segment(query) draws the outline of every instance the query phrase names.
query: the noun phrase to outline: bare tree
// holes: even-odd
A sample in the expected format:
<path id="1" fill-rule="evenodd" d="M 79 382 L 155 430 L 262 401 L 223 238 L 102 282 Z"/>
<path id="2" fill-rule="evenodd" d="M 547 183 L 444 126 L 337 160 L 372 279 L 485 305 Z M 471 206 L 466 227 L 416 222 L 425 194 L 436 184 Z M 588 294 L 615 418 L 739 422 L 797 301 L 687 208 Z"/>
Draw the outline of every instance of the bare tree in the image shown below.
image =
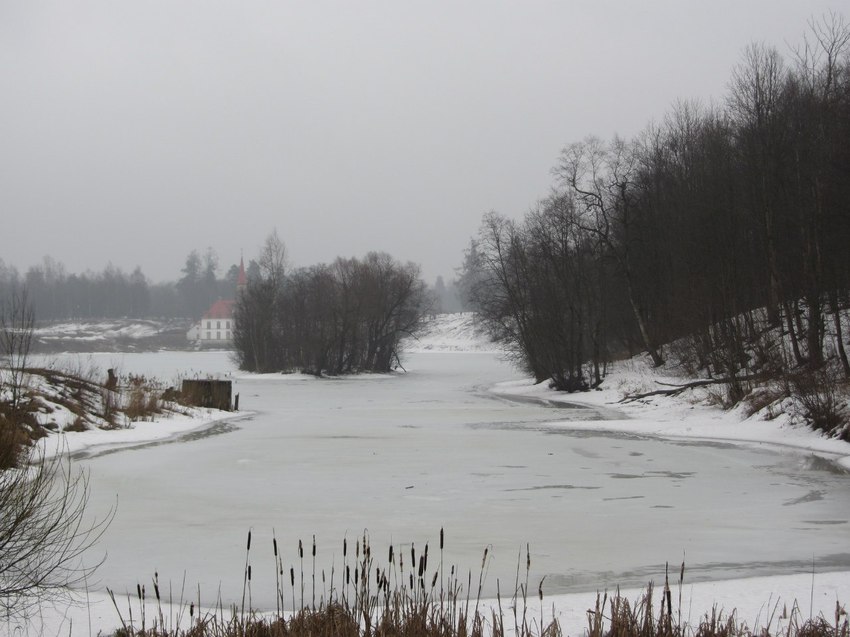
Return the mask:
<path id="1" fill-rule="evenodd" d="M 735 121 L 743 174 L 751 200 L 750 206 L 753 214 L 762 223 L 768 279 L 769 301 L 767 307 L 770 323 L 778 326 L 780 318 L 779 309 L 785 297 L 780 266 L 783 254 L 782 237 L 790 234 L 779 226 L 784 217 L 781 209 L 785 202 L 781 198 L 784 186 L 781 162 L 787 130 L 786 111 L 783 101 L 784 88 L 787 82 L 787 71 L 782 57 L 776 49 L 762 44 L 752 44 L 745 49 L 742 60 L 732 72 L 728 101 L 730 117 Z M 803 358 L 795 351 L 799 362 Z M 788 328 L 794 337 L 793 327 Z"/>
<path id="2" fill-rule="evenodd" d="M 629 301 L 646 350 L 656 366 L 661 366 L 663 360 L 649 321 L 646 308 L 639 293 L 635 273 L 634 256 L 642 247 L 636 238 L 639 234 L 640 219 L 635 219 L 635 181 L 638 158 L 633 145 L 617 137 L 608 145 L 597 138 L 589 137 L 585 141 L 569 145 L 562 151 L 560 161 L 553 173 L 574 197 L 576 204 L 580 209 L 580 228 L 594 236 L 615 262 L 624 280 Z"/>
<path id="3" fill-rule="evenodd" d="M 19 412 L 27 385 L 27 368 L 33 335 L 35 319 L 26 288 L 18 288 L 0 306 L 0 355 L 4 360 L 3 379 L 0 383 L 0 390 L 7 386 L 10 397 L 8 402 L 11 419 L 14 420 Z"/>
<path id="4" fill-rule="evenodd" d="M 71 587 L 84 581 L 100 563 L 87 565 L 83 560 L 84 554 L 103 533 L 111 519 L 111 513 L 99 522 L 88 522 L 85 513 L 89 492 L 86 474 L 73 472 L 66 455 L 47 457 L 41 447 L 30 448 L 22 402 L 28 388 L 28 362 L 34 327 L 34 314 L 25 288 L 18 288 L 0 307 L 0 353 L 4 358 L 4 409 L 0 410 L 0 551 L 0 610 L 10 622 L 23 622 L 34 608 L 43 602 L 69 597 Z"/>
<path id="5" fill-rule="evenodd" d="M 71 600 L 71 587 L 85 583 L 102 561 L 85 562 L 86 553 L 102 535 L 111 521 L 113 511 L 100 521 L 90 521 L 85 512 L 89 495 L 88 477 L 84 472 L 74 472 L 66 455 L 47 456 L 38 449 L 32 449 L 21 468 L 0 471 L 0 610 L 10 622 L 23 623 L 36 607 L 44 602 Z M 5 446 L 11 430 L 4 428 L 0 444 Z"/>
<path id="6" fill-rule="evenodd" d="M 288 259 L 286 246 L 279 237 L 275 228 L 266 238 L 258 261 L 263 278 L 267 280 L 275 288 L 282 283 L 288 267 Z"/>

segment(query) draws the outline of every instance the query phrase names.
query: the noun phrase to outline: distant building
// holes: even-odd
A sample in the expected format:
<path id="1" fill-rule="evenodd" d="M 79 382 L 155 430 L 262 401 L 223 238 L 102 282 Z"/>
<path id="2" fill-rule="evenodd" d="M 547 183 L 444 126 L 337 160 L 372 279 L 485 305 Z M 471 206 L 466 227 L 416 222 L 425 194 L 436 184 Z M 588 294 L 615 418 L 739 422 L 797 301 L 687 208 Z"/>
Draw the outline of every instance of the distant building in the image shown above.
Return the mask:
<path id="1" fill-rule="evenodd" d="M 236 300 L 219 300 L 214 302 L 203 316 L 200 322 L 192 326 L 187 333 L 187 338 L 203 347 L 231 347 L 233 340 L 233 332 L 235 328 L 234 308 Z M 241 258 L 237 284 L 237 298 L 247 286 L 247 279 L 243 261 Z"/>
<path id="2" fill-rule="evenodd" d="M 235 323 L 233 316 L 233 307 L 235 302 L 231 300 L 217 300 L 204 315 L 200 323 L 199 338 L 201 345 L 227 345 L 232 343 L 232 333 Z"/>

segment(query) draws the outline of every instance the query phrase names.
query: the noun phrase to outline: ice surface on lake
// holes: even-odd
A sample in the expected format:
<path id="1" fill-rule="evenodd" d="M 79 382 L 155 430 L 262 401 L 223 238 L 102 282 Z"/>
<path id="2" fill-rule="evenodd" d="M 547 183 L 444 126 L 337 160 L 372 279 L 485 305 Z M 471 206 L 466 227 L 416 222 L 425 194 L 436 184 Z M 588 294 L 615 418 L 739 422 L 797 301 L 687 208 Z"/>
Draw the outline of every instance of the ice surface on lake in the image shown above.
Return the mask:
<path id="1" fill-rule="evenodd" d="M 343 536 L 351 544 L 367 528 L 382 565 L 390 541 L 408 557 L 411 540 L 420 553 L 430 541 L 429 574 L 439 561 L 438 541 L 440 526 L 446 533 L 445 563 L 471 570 L 475 589 L 484 546 L 491 546 L 485 594 L 494 595 L 498 577 L 503 596 L 513 590 L 519 551 L 531 544 L 532 592 L 545 574 L 547 593 L 641 584 L 663 572 L 664 563 L 688 562 L 688 581 L 810 571 L 813 555 L 819 570 L 850 568 L 850 477 L 805 453 L 571 430 L 568 422 L 602 417 L 593 409 L 563 409 L 491 396 L 486 388 L 519 375 L 493 354 L 421 353 L 406 357 L 407 374 L 347 379 L 315 379 L 277 375 L 251 377 L 237 372 L 225 352 L 94 355 L 89 362 L 168 379 L 207 372 L 234 379 L 243 409 L 256 412 L 208 435 L 195 435 L 177 442 L 96 455 L 80 461 L 91 471 L 92 511 L 103 511 L 117 502 L 117 515 L 99 548 L 109 555 L 99 574 L 102 583 L 123 592 L 149 580 L 155 570 L 178 589 L 184 574 L 192 598 L 199 582 L 205 603 L 212 603 L 220 587 L 225 604 L 241 598 L 246 534 L 252 528 L 253 599 L 255 607 L 274 607 L 273 528 L 284 556 L 284 567 L 299 570 L 298 539 L 305 541 L 305 590 L 309 602 L 312 566 L 309 547 L 315 534 L 318 545 L 316 591 L 322 591 L 321 569 L 329 585 L 332 566 L 339 587 Z"/>

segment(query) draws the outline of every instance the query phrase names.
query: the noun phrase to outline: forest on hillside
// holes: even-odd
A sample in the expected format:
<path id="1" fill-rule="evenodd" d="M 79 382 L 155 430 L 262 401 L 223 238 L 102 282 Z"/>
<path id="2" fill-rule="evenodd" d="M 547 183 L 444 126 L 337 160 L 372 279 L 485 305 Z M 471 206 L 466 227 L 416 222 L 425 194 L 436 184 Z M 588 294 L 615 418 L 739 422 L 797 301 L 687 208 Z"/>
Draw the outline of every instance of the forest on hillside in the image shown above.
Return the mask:
<path id="1" fill-rule="evenodd" d="M 788 56 L 765 44 L 749 45 L 731 74 L 727 95 L 713 106 L 683 101 L 633 139 L 591 137 L 565 146 L 554 169 L 553 191 L 520 220 L 489 212 L 465 255 L 459 285 L 496 337 L 510 347 L 517 361 L 539 381 L 551 379 L 556 388 L 574 392 L 600 384 L 608 361 L 618 355 L 644 351 L 658 367 L 672 355 L 693 373 L 723 379 L 733 405 L 763 380 L 802 369 L 810 382 L 822 382 L 817 373 L 850 379 L 850 366 L 845 348 L 850 268 L 850 27 L 840 15 L 813 20 L 803 40 Z"/>

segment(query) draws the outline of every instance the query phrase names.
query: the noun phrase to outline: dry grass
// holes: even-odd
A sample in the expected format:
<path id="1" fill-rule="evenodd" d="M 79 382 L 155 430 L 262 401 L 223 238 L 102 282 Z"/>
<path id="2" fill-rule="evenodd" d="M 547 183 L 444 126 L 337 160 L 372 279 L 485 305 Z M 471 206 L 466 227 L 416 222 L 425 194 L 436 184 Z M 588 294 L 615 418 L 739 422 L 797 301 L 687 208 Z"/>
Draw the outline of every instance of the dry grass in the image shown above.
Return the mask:
<path id="1" fill-rule="evenodd" d="M 132 421 L 152 420 L 154 416 L 162 413 L 163 409 L 160 397 L 164 390 L 161 383 L 142 376 L 129 375 L 124 391 L 126 398 L 122 411 Z"/>
<path id="2" fill-rule="evenodd" d="M 0 469 L 16 466 L 19 457 L 33 441 L 53 431 L 84 431 L 92 429 L 118 429 L 128 427 L 134 422 L 151 420 L 163 414 L 183 412 L 183 407 L 168 399 L 168 390 L 161 382 L 142 376 L 115 377 L 115 383 L 103 382 L 102 374 L 96 369 L 71 371 L 48 368 L 26 368 L 27 379 L 26 385 L 15 407 L 0 394 L 0 435 L 7 444 L 0 451 Z"/>
<path id="3" fill-rule="evenodd" d="M 488 549 L 484 551 L 477 584 L 469 571 L 464 578 L 454 566 L 445 569 L 443 562 L 444 534 L 441 529 L 438 560 L 429 561 L 428 544 L 418 555 L 414 547 L 402 552 L 390 545 L 385 563 L 379 565 L 366 534 L 355 541 L 353 549 L 343 540 L 343 565 L 339 572 L 316 571 L 316 544 L 299 543 L 296 562 L 301 566 L 285 568 L 275 538 L 273 552 L 277 581 L 276 610 L 263 613 L 252 610 L 251 533 L 248 538 L 241 602 L 225 609 L 220 601 L 215 609 L 199 612 L 200 602 L 165 604 L 166 608 L 177 608 L 175 617 L 165 615 L 156 576 L 153 581 L 158 610 L 150 620 L 145 615 L 145 588 L 137 585 L 138 605 L 134 615 L 132 602 L 123 614 L 111 592 L 121 625 L 114 635 L 123 637 L 563 637 L 558 619 L 544 611 L 543 580 L 529 598 L 530 550 L 518 568 L 512 596 L 504 601 L 499 591 L 495 603 L 481 601 L 481 591 L 488 564 Z M 716 607 L 705 613 L 696 625 L 689 624 L 682 616 L 682 592 L 685 570 L 684 563 L 672 588 L 667 577 L 659 596 L 651 583 L 636 601 L 619 594 L 597 594 L 595 606 L 587 611 L 587 637 L 850 637 L 846 612 L 837 604 L 834 618 L 803 618 L 798 606 L 780 611 L 776 604 L 765 626 L 752 628 L 738 619 L 734 611 L 727 613 Z M 305 572 L 305 555 L 313 567 Z M 289 602 L 293 611 L 283 610 Z"/>

